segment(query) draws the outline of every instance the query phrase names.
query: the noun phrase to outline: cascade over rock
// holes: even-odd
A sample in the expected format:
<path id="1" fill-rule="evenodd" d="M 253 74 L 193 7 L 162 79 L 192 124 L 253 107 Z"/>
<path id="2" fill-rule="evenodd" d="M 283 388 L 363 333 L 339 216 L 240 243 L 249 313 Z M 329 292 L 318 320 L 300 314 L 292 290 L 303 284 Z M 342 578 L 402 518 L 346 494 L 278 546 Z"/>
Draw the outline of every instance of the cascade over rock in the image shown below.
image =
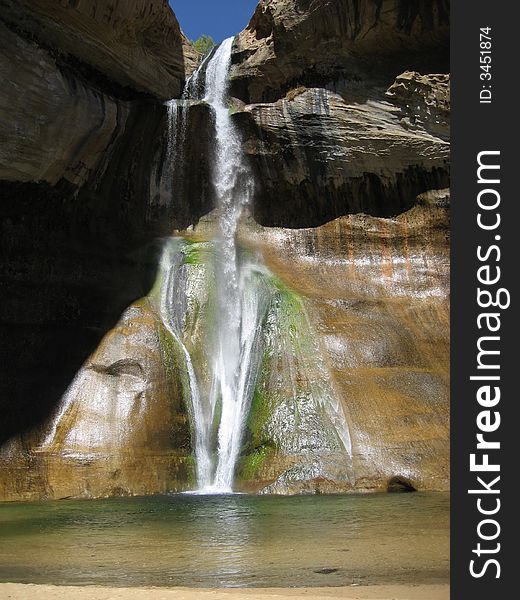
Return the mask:
<path id="1" fill-rule="evenodd" d="M 449 486 L 449 120 L 448 2 L 391 0 L 261 0 L 250 23 L 232 45 L 230 80 L 231 108 L 221 99 L 221 115 L 242 142 L 237 145 L 256 184 L 246 210 L 223 222 L 211 159 L 219 145 L 213 101 L 201 95 L 177 101 L 200 57 L 189 46 L 166 2 L 65 2 L 0 0 L 0 72 L 5 83 L 0 92 L 2 146 L 0 150 L 1 306 L 0 407 L 0 498 L 9 500 L 139 494 L 195 489 L 200 457 L 194 427 L 193 393 L 186 356 L 188 352 L 201 398 L 214 399 L 216 408 L 231 379 L 216 349 L 228 343 L 236 349 L 236 334 L 208 336 L 208 313 L 231 323 L 236 316 L 219 313 L 233 299 L 247 270 L 249 301 L 262 289 L 262 332 L 251 345 L 256 367 L 241 417 L 243 429 L 232 449 L 236 490 L 270 493 L 387 490 L 393 481 L 407 480 L 416 489 L 446 490 Z M 215 300 L 219 267 L 214 238 L 233 259 L 225 303 Z M 216 475 L 219 408 L 210 423 L 211 479 Z M 179 235 L 164 269 L 166 239 L 175 229 Z M 190 83 L 194 90 L 204 81 L 211 56 Z M 182 154 L 183 168 L 171 161 Z"/>
<path id="2" fill-rule="evenodd" d="M 384 490 L 394 475 L 406 477 L 418 489 L 449 490 L 449 190 L 436 190 L 419 196 L 416 206 L 393 219 L 357 215 L 342 217 L 318 227 L 305 229 L 267 228 L 252 224 L 241 232 L 241 241 L 260 249 L 269 269 L 303 299 L 318 349 L 314 356 L 322 356 L 332 376 L 332 382 L 347 418 L 352 442 L 352 479 L 345 483 L 331 470 L 327 478 L 304 477 L 302 481 L 285 475 L 296 457 L 283 444 L 258 462 L 252 478 L 248 472 L 247 489 L 291 493 L 306 491 Z M 252 421 L 256 437 L 269 443 L 273 432 L 268 417 L 260 415 Z M 342 464 L 336 455 L 334 465 Z"/>
<path id="3" fill-rule="evenodd" d="M 213 261 L 198 259 L 208 292 L 205 299 L 193 299 L 191 290 L 201 285 L 190 281 L 190 270 L 186 263 L 186 249 L 165 248 L 161 270 L 167 274 L 162 285 L 161 317 L 181 351 L 188 382 L 186 389 L 189 398 L 199 493 L 230 493 L 234 488 L 237 461 L 242 454 L 240 470 L 251 478 L 255 472 L 250 468 L 275 448 L 284 448 L 293 458 L 277 479 L 299 482 L 326 476 L 347 483 L 350 471 L 351 444 L 348 426 L 342 407 L 329 383 L 326 368 L 316 356 L 319 350 L 310 340 L 310 327 L 303 304 L 291 297 L 289 290 L 281 291 L 275 278 L 265 268 L 259 255 L 250 255 L 236 243 L 242 217 L 249 208 L 254 188 L 254 177 L 244 156 L 242 140 L 228 109 L 227 84 L 233 38 L 224 41 L 194 74 L 185 91 L 184 97 L 202 95 L 215 113 L 215 152 L 210 158 L 215 199 L 214 227 L 209 236 Z M 173 147 L 183 129 L 184 112 L 191 110 L 191 100 L 170 103 L 170 130 L 178 130 L 171 137 L 169 154 L 174 164 L 173 172 L 190 167 L 185 163 L 182 146 Z M 208 342 L 203 349 L 184 341 L 188 321 L 202 320 L 188 308 L 199 302 L 204 318 L 199 326 Z M 261 442 L 256 413 L 272 413 L 268 419 L 270 435 Z M 206 364 L 205 373 L 197 359 L 202 349 Z M 245 429 L 249 432 L 245 452 L 243 448 Z"/>

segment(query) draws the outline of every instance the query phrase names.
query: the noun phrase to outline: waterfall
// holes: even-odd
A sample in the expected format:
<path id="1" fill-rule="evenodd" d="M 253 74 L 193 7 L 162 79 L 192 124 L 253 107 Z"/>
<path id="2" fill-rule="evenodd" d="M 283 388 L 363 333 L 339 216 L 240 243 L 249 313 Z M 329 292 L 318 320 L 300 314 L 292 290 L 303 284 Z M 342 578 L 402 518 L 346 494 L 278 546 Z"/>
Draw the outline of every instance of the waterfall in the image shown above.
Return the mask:
<path id="1" fill-rule="evenodd" d="M 244 206 L 249 203 L 253 189 L 252 175 L 243 158 L 240 136 L 230 117 L 227 101 L 227 82 L 233 37 L 224 41 L 213 54 L 206 58 L 187 83 L 183 100 L 168 102 L 168 157 L 171 163 L 182 161 L 180 144 L 176 138 L 178 112 L 187 100 L 200 97 L 212 107 L 215 123 L 215 148 L 212 163 L 212 180 L 216 201 L 218 233 L 214 241 L 215 253 L 215 324 L 216 328 L 211 368 L 211 388 L 206 398 L 201 396 L 191 359 L 172 315 L 178 308 L 173 300 L 180 285 L 174 274 L 180 271 L 170 247 L 164 249 L 162 270 L 166 275 L 162 286 L 161 315 L 168 330 L 182 349 L 188 374 L 199 492 L 228 493 L 232 491 L 234 473 L 255 381 L 258 360 L 254 360 L 261 332 L 261 320 L 267 306 L 258 288 L 254 263 L 239 260 L 235 238 L 239 219 Z M 216 437 L 212 434 L 216 416 L 220 416 Z M 205 74 L 205 86 L 200 85 Z M 176 152 L 172 145 L 180 147 Z"/>
<path id="2" fill-rule="evenodd" d="M 217 231 L 211 243 L 211 298 L 206 298 L 211 329 L 206 335 L 207 364 L 197 365 L 189 351 L 194 341 L 182 338 L 186 334 L 184 325 L 190 284 L 187 242 L 171 239 L 165 246 L 161 263 L 161 277 L 160 312 L 162 321 L 175 342 L 186 371 L 185 392 L 190 401 L 189 411 L 194 439 L 198 493 L 232 493 L 235 470 L 240 453 L 243 436 L 265 349 L 270 346 L 273 352 L 273 340 L 268 339 L 271 331 L 286 343 L 297 343 L 295 361 L 309 372 L 308 411 L 325 413 L 336 432 L 334 436 L 350 456 L 350 440 L 342 409 L 323 382 L 327 378 L 307 364 L 316 360 L 306 356 L 297 334 L 284 335 L 284 329 L 264 327 L 268 319 L 276 318 L 281 292 L 272 275 L 260 260 L 239 250 L 236 241 L 238 224 L 243 210 L 250 202 L 253 192 L 253 176 L 243 155 L 240 135 L 229 113 L 227 83 L 233 38 L 229 38 L 207 57 L 186 84 L 182 99 L 168 102 L 168 144 L 167 155 L 172 173 L 183 169 L 186 114 L 182 113 L 194 100 L 203 101 L 210 105 L 214 116 L 215 140 L 211 161 Z M 294 377 L 292 399 L 294 403 L 305 396 L 297 387 L 303 379 Z M 308 335 L 309 328 L 302 320 L 301 336 Z M 322 446 L 331 445 L 323 437 Z M 311 432 L 312 439 L 320 439 Z"/>
<path id="3" fill-rule="evenodd" d="M 184 100 L 171 99 L 166 103 L 167 111 L 167 120 L 168 121 L 166 154 L 163 166 L 163 175 L 161 183 L 165 186 L 161 194 L 159 194 L 159 204 L 163 206 L 174 193 L 178 196 L 182 198 L 184 182 L 184 172 L 185 158 L 184 151 L 186 144 L 187 122 L 187 115 L 189 108 L 189 104 Z"/>
<path id="4" fill-rule="evenodd" d="M 302 299 L 266 268 L 257 252 L 237 246 L 236 237 L 241 214 L 253 196 L 253 176 L 242 153 L 241 139 L 227 107 L 227 80 L 233 39 L 228 39 L 207 58 L 186 86 L 184 98 L 167 102 L 168 124 L 166 154 L 162 172 L 160 201 L 168 201 L 172 194 L 182 194 L 191 178 L 185 178 L 190 109 L 195 102 L 205 101 L 214 114 L 214 144 L 210 162 L 216 207 L 212 217 L 217 228 L 210 241 L 185 232 L 185 237 L 170 237 L 165 241 L 157 280 L 147 298 L 152 312 L 160 316 L 158 339 L 166 370 L 174 371 L 189 414 L 196 465 L 197 493 L 231 493 L 236 470 L 241 475 L 273 451 L 291 460 L 265 492 L 289 491 L 293 482 L 317 479 L 348 480 L 351 461 L 350 434 L 341 403 L 335 393 Z M 125 447 L 129 414 L 145 414 L 146 406 L 139 401 L 148 384 L 132 371 L 113 371 L 103 358 L 99 365 L 87 362 L 69 387 L 37 450 L 83 457 L 114 447 L 114 454 Z M 108 341 L 106 346 L 125 358 L 126 336 L 119 336 Z"/>
<path id="5" fill-rule="evenodd" d="M 242 431 L 250 400 L 251 355 L 257 331 L 256 317 L 259 310 L 253 298 L 246 298 L 246 278 L 240 271 L 235 240 L 238 221 L 243 207 L 249 202 L 252 192 L 252 175 L 244 162 L 239 135 L 230 117 L 227 101 L 227 77 L 231 60 L 232 37 L 222 43 L 207 66 L 205 95 L 204 100 L 211 105 L 215 113 L 216 140 L 213 173 L 213 182 L 217 199 L 219 233 L 216 242 L 218 248 L 216 270 L 217 308 L 217 346 L 214 358 L 213 372 L 215 381 L 212 405 L 221 400 L 221 419 L 218 432 L 218 459 L 213 486 L 217 491 L 231 491 L 235 464 L 238 457 Z"/>
<path id="6" fill-rule="evenodd" d="M 177 247 L 177 240 L 171 239 L 165 245 L 161 259 L 160 268 L 162 283 L 161 288 L 159 310 L 162 322 L 178 346 L 184 359 L 188 380 L 188 392 L 191 402 L 191 419 L 196 428 L 195 441 L 195 450 L 197 474 L 197 480 L 200 486 L 205 487 L 209 485 L 211 480 L 212 463 L 210 449 L 211 428 L 213 417 L 205 408 L 199 390 L 199 386 L 191 357 L 182 339 L 182 317 L 186 311 L 186 301 L 184 273 L 182 261 L 183 256 Z"/>

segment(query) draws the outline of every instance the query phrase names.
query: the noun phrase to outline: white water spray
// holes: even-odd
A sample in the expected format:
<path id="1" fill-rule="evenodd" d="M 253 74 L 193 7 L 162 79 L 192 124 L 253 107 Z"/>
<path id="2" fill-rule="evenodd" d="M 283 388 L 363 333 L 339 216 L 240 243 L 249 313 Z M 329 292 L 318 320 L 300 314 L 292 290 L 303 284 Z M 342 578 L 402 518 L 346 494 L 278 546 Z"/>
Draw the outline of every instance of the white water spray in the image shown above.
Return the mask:
<path id="1" fill-rule="evenodd" d="M 215 296 L 212 303 L 214 330 L 209 343 L 209 386 L 199 381 L 189 353 L 182 340 L 182 325 L 178 319 L 185 311 L 185 296 L 186 282 L 183 277 L 182 249 L 165 246 L 162 264 L 163 280 L 161 299 L 161 315 L 169 331 L 181 349 L 185 360 L 188 377 L 197 472 L 198 493 L 231 493 L 235 470 L 262 356 L 262 328 L 273 294 L 273 287 L 266 283 L 271 275 L 259 262 L 241 255 L 236 244 L 237 227 L 243 210 L 250 202 L 253 192 L 253 176 L 243 156 L 240 135 L 231 118 L 228 104 L 227 83 L 233 38 L 229 38 L 222 43 L 210 57 L 206 58 L 187 83 L 183 97 L 178 108 L 195 97 L 208 103 L 214 112 L 215 134 L 214 155 L 212 161 L 212 181 L 216 202 L 217 235 L 213 242 Z M 172 146 L 177 140 L 172 129 L 177 126 L 175 104 L 170 104 L 169 109 L 169 160 L 182 161 L 182 147 L 177 151 Z M 322 406 L 336 426 L 341 416 L 337 406 Z M 350 440 L 340 436 L 343 444 L 350 451 Z"/>
<path id="2" fill-rule="evenodd" d="M 212 459 L 209 450 L 211 443 L 211 431 L 213 415 L 206 410 L 199 391 L 199 386 L 191 357 L 182 339 L 182 317 L 186 311 L 185 281 L 183 281 L 183 255 L 178 246 L 178 240 L 172 239 L 165 245 L 161 259 L 160 269 L 162 281 L 160 297 L 160 312 L 162 321 L 180 350 L 184 359 L 188 378 L 189 392 L 191 403 L 191 419 L 196 428 L 195 443 L 195 452 L 198 483 L 210 482 L 212 474 Z"/>
<path id="3" fill-rule="evenodd" d="M 244 162 L 239 135 L 230 117 L 227 101 L 227 78 L 230 65 L 233 38 L 229 38 L 222 43 L 207 66 L 205 99 L 215 111 L 216 140 L 213 179 L 217 202 L 219 233 L 217 243 L 216 285 L 217 291 L 217 346 L 214 358 L 213 370 L 214 380 L 212 406 L 221 401 L 221 418 L 218 433 L 218 458 L 215 475 L 211 488 L 218 492 L 231 491 L 235 465 L 239 454 L 242 432 L 250 403 L 252 370 L 251 355 L 258 331 L 258 299 L 255 294 L 245 295 L 248 288 L 246 274 L 242 272 L 239 263 L 235 238 L 238 223 L 243 207 L 249 203 L 252 193 L 252 175 Z"/>
<path id="4" fill-rule="evenodd" d="M 253 359 L 261 332 L 261 320 L 267 306 L 258 287 L 254 264 L 239 259 L 235 238 L 239 219 L 243 209 L 250 201 L 253 189 L 252 174 L 244 161 L 239 134 L 230 117 L 227 100 L 227 84 L 233 38 L 229 38 L 222 43 L 210 58 L 205 60 L 187 83 L 184 98 L 199 94 L 201 79 L 205 71 L 204 101 L 213 108 L 215 123 L 215 154 L 213 158 L 212 181 L 215 193 L 218 233 L 215 242 L 215 319 L 216 329 L 211 368 L 211 388 L 207 398 L 202 398 L 189 354 L 182 342 L 179 330 L 173 326 L 170 315 L 175 308 L 171 304 L 175 286 L 179 286 L 172 274 L 178 271 L 173 256 L 166 251 L 163 257 L 163 271 L 169 268 L 168 283 L 163 283 L 161 312 L 170 332 L 182 348 L 189 377 L 199 492 L 209 493 L 231 493 L 235 468 L 239 454 L 242 435 L 255 383 L 258 361 Z M 175 141 L 172 129 L 177 126 L 174 102 L 168 105 L 169 119 L 169 145 Z M 216 414 L 220 415 L 216 440 L 213 434 Z"/>

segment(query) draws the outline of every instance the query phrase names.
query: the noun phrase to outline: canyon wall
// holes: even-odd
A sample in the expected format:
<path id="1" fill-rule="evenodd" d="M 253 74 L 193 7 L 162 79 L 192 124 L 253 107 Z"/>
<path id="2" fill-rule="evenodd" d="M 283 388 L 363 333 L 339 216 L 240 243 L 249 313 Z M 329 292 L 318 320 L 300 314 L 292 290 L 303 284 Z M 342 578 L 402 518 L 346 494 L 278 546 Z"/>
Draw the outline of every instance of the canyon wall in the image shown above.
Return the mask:
<path id="1" fill-rule="evenodd" d="M 302 477 L 299 472 L 289 477 L 297 461 L 293 453 L 273 444 L 273 435 L 268 425 L 261 424 L 249 453 L 258 455 L 262 448 L 275 448 L 244 475 L 244 489 L 259 491 L 264 490 L 282 493 L 387 490 L 396 481 L 419 490 L 449 490 L 449 189 L 421 194 L 415 206 L 395 217 L 382 218 L 359 214 L 341 217 L 319 227 L 299 229 L 252 227 L 242 232 L 243 243 L 260 250 L 269 269 L 300 298 L 308 316 L 309 326 L 316 339 L 316 359 L 323 358 L 330 376 L 333 392 L 342 405 L 350 431 L 352 453 L 350 461 L 340 455 L 336 456 L 336 470 L 348 468 L 351 472 L 348 480 L 318 475 Z M 305 439 L 302 444 L 308 474 L 320 459 L 320 451 Z M 259 425 L 253 420 L 251 430 L 256 431 Z"/>
<path id="2" fill-rule="evenodd" d="M 3 144 L 0 150 L 2 339 L 0 379 L 3 449 L 0 454 L 0 497 L 7 499 L 85 497 L 173 491 L 189 487 L 193 471 L 186 410 L 181 398 L 181 366 L 171 354 L 157 312 L 146 297 L 155 279 L 161 237 L 193 225 L 213 207 L 210 189 L 210 114 L 203 102 L 189 109 L 184 152 L 187 169 L 180 194 L 169 188 L 162 170 L 168 147 L 165 99 L 178 96 L 186 76 L 200 59 L 187 43 L 165 2 L 2 1 L 0 70 L 6 83 L 0 92 Z M 275 447 L 271 430 L 249 422 L 237 483 L 242 490 L 271 492 L 385 490 L 403 481 L 420 490 L 449 488 L 449 135 L 449 5 L 446 1 L 364 0 L 261 0 L 249 25 L 235 40 L 231 81 L 233 118 L 242 131 L 245 152 L 255 174 L 254 219 L 240 227 L 240 243 L 262 253 L 269 270 L 302 299 L 337 396 L 347 416 L 352 436 L 351 478 L 342 482 L 303 470 L 300 478 L 289 475 L 296 459 L 281 447 L 266 454 L 263 449 Z M 311 465 L 314 451 L 309 448 L 305 458 Z"/>
<path id="3" fill-rule="evenodd" d="M 236 37 L 232 86 L 233 95 L 248 103 L 278 100 L 288 91 L 301 85 L 310 87 L 362 88 L 373 82 L 388 86 L 397 74 L 406 70 L 416 70 L 424 73 L 445 72 L 449 64 L 449 0 L 260 0 L 254 15 L 246 29 Z"/>
<path id="4" fill-rule="evenodd" d="M 162 170 L 166 149 L 167 115 L 163 99 L 180 95 L 185 79 L 200 58 L 187 42 L 171 10 L 164 1 L 97 2 L 2 1 L 0 13 L 0 71 L 3 83 L 0 93 L 1 137 L 0 153 L 1 301 L 0 410 L 0 441 L 45 422 L 79 368 L 129 304 L 147 293 L 155 278 L 158 236 L 169 234 L 174 226 L 187 226 L 210 208 L 211 201 L 207 192 L 207 176 L 194 176 L 194 200 L 188 204 L 183 198 L 166 199 Z M 209 112 L 193 111 L 188 128 L 207 132 Z M 197 143 L 186 150 L 193 162 L 206 153 L 207 138 L 197 132 Z"/>
<path id="5" fill-rule="evenodd" d="M 260 249 L 269 268 L 290 288 L 301 295 L 351 429 L 352 446 L 351 480 L 347 482 L 325 477 L 290 478 L 292 457 L 280 448 L 258 463 L 254 478 L 249 471 L 243 485 L 248 489 L 286 492 L 307 491 L 414 489 L 449 489 L 449 141 L 450 137 L 449 2 L 385 0 L 261 0 L 248 27 L 235 39 L 231 83 L 237 120 L 244 134 L 244 147 L 257 178 L 253 217 L 263 227 L 243 237 Z M 262 440 L 270 446 L 270 432 L 264 427 Z"/>

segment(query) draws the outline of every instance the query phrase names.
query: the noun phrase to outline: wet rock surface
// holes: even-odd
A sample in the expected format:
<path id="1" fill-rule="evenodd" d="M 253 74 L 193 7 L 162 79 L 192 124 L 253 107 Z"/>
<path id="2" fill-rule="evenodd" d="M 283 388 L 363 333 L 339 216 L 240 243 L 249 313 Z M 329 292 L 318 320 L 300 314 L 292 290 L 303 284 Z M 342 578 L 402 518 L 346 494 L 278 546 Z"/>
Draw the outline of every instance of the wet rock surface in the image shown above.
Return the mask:
<path id="1" fill-rule="evenodd" d="M 247 221 L 240 228 L 240 243 L 252 251 L 261 252 L 266 265 L 285 291 L 282 310 L 265 332 L 267 344 L 263 351 L 268 363 L 261 366 L 237 472 L 237 489 L 260 493 L 327 493 L 357 491 L 396 491 L 404 485 L 419 490 L 447 490 L 449 485 L 449 233 L 448 190 L 431 191 L 413 208 L 393 219 L 352 214 L 316 228 L 302 229 L 264 228 Z M 185 365 L 165 360 L 160 323 L 145 303 L 131 308 L 80 371 L 77 382 L 65 396 L 63 415 L 46 426 L 47 435 L 59 423 L 46 446 L 42 447 L 43 434 L 23 436 L 25 448 L 4 449 L 0 480 L 19 487 L 8 487 L 11 499 L 23 489 L 26 497 L 73 495 L 111 495 L 190 488 L 186 409 L 180 405 L 179 381 Z M 203 324 L 204 308 L 198 304 L 199 267 L 193 266 L 191 312 L 184 317 L 193 355 L 199 361 L 200 348 L 204 348 Z M 348 424 L 349 452 L 341 445 L 330 413 L 321 402 L 325 398 L 338 402 Z M 107 485 L 105 462 L 121 470 L 116 487 Z M 193 234 L 204 240 L 212 228 L 212 219 L 205 219 Z M 56 464 L 52 489 L 45 485 L 49 476 L 41 464 Z M 130 465 L 146 469 L 147 475 L 138 481 Z M 152 440 L 150 432 L 165 432 Z"/>
<path id="2" fill-rule="evenodd" d="M 82 364 L 130 303 L 147 294 L 155 278 L 162 236 L 169 234 L 174 227 L 186 227 L 211 206 L 211 200 L 204 188 L 204 165 L 191 175 L 192 189 L 200 190 L 196 201 L 188 206 L 181 197 L 175 202 L 165 202 L 166 189 L 163 179 L 163 161 L 166 145 L 166 110 L 162 105 L 148 104 L 130 109 L 127 124 L 116 140 L 102 172 L 93 176 L 80 188 L 61 178 L 56 185 L 32 182 L 0 182 L 2 201 L 0 205 L 1 236 L 0 293 L 2 298 L 0 383 L 3 416 L 0 428 L 0 438 L 5 439 L 15 432 L 29 428 L 47 417 Z M 192 127 L 203 129 L 209 113 L 192 111 Z M 204 147 L 199 132 L 196 145 L 186 148 L 187 155 L 195 159 Z"/>
<path id="3" fill-rule="evenodd" d="M 243 233 L 248 243 L 260 248 L 267 266 L 289 287 L 302 297 L 335 390 L 345 412 L 352 441 L 352 478 L 350 482 L 310 477 L 304 483 L 293 479 L 274 487 L 283 493 L 358 490 L 387 491 L 389 483 L 397 477 L 417 489 L 445 490 L 449 488 L 449 212 L 447 206 L 448 189 L 429 193 L 430 205 L 418 205 L 395 218 L 380 218 L 363 215 L 350 215 L 312 229 L 253 228 Z M 250 489 L 260 490 L 278 480 L 290 468 L 287 452 L 274 452 L 264 461 L 255 481 L 249 482 Z"/>

